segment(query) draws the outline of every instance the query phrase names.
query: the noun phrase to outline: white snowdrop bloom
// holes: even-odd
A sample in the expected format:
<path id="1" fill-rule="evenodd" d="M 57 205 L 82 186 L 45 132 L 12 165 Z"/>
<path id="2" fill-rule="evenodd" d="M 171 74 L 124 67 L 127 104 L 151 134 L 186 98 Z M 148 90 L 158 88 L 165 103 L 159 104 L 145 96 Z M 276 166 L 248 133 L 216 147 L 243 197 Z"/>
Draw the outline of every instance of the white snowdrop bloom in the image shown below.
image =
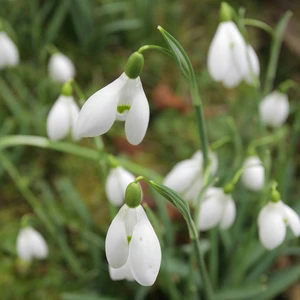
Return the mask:
<path id="1" fill-rule="evenodd" d="M 281 126 L 286 120 L 288 116 L 289 112 L 289 103 L 287 95 L 283 93 L 281 93 L 277 91 L 273 91 L 273 92 L 266 96 L 261 102 L 259 106 L 259 111 L 260 117 L 264 124 L 272 128 L 277 128 Z"/>
<path id="2" fill-rule="evenodd" d="M 264 177 L 265 173 L 263 164 L 259 157 L 255 156 L 250 156 L 244 161 L 243 168 L 245 169 L 242 175 L 242 181 L 245 187 L 250 190 L 253 191 L 259 191 L 263 188 L 264 184 Z"/>
<path id="3" fill-rule="evenodd" d="M 76 71 L 75 72 L 75 67 L 72 61 L 65 55 L 59 52 L 54 54 L 50 57 L 50 59 L 48 65 L 48 71 L 49 77 L 55 81 L 62 83 L 64 83 L 68 80 L 75 77 Z"/>
<path id="4" fill-rule="evenodd" d="M 161 262 L 161 250 L 159 241 L 151 224 L 148 219 L 142 206 L 140 205 L 134 208 L 130 208 L 125 204 L 124 204 L 112 222 L 108 230 L 105 243 L 106 256 L 110 267 L 118 270 L 111 270 L 111 276 L 115 278 L 131 278 L 126 263 L 128 264 L 133 278 L 140 284 L 144 286 L 151 286 L 155 281 L 159 271 Z M 123 267 L 125 269 L 119 269 Z"/>
<path id="5" fill-rule="evenodd" d="M 48 247 L 46 242 L 42 235 L 34 229 L 32 227 L 28 226 L 29 227 L 22 228 L 19 233 L 17 238 L 17 242 L 16 246 L 18 255 L 21 259 L 25 261 L 29 261 L 33 259 L 34 258 L 41 259 L 45 259 L 48 255 Z"/>
<path id="6" fill-rule="evenodd" d="M 79 115 L 79 108 L 72 96 L 68 96 L 60 95 L 54 104 L 49 112 L 47 119 L 47 133 L 48 137 L 52 140 L 58 140 L 62 139 L 67 136 L 69 132 L 72 132 L 72 139 L 77 140 L 74 129 Z"/>
<path id="7" fill-rule="evenodd" d="M 134 181 L 135 180 L 135 176 L 131 173 L 120 166 L 111 169 L 108 175 L 106 182 L 105 188 L 106 194 L 108 199 L 112 204 L 120 206 L 120 205 L 124 204 L 125 196 L 125 192 L 127 187 L 129 183 Z"/>
<path id="8" fill-rule="evenodd" d="M 211 187 L 207 189 L 207 190 L 201 203 L 198 218 L 198 229 L 202 231 L 208 230 L 218 225 L 224 230 L 229 228 L 233 223 L 235 219 L 236 213 L 236 207 L 231 195 L 229 194 L 225 194 L 222 188 Z"/>
<path id="9" fill-rule="evenodd" d="M 105 87 L 99 90 L 88 99 L 82 107 L 76 127 L 76 132 L 79 137 L 92 137 L 104 134 L 111 128 L 115 120 L 125 121 L 125 131 L 127 140 L 133 145 L 139 144 L 145 136 L 149 121 L 149 105 L 146 97 L 139 76 L 135 79 L 130 79 L 124 72 L 120 77 Z"/>
<path id="10" fill-rule="evenodd" d="M 192 158 L 184 160 L 175 165 L 173 168 L 166 176 L 163 184 L 167 186 L 177 192 L 181 194 L 185 200 L 191 203 L 197 200 L 197 198 L 203 186 L 203 159 L 203 155 L 201 151 L 197 151 L 192 157 Z M 211 164 L 210 171 L 213 176 L 216 172 L 218 167 L 218 160 L 216 154 L 211 152 L 209 155 L 209 159 L 211 160 Z"/>
<path id="11" fill-rule="evenodd" d="M 15 44 L 11 39 L 5 32 L 1 31 L 0 34 L 0 69 L 4 69 L 6 67 L 10 67 L 15 66 L 19 64 L 19 52 Z"/>
<path id="12" fill-rule="evenodd" d="M 271 250 L 277 247 L 282 244 L 285 238 L 286 232 L 286 226 L 289 226 L 295 237 L 300 237 L 300 218 L 298 214 L 291 208 L 287 205 L 280 201 L 275 203 L 275 202 L 270 201 L 262 208 L 258 216 L 258 220 L 259 236 L 261 242 L 266 249 Z"/>
<path id="13" fill-rule="evenodd" d="M 242 35 L 233 21 L 226 21 L 219 24 L 216 32 L 210 45 L 208 53 L 208 70 L 213 79 L 218 82 L 222 82 L 225 87 L 230 88 L 237 86 L 242 80 L 246 80 L 249 84 L 253 82 L 253 76 L 258 77 L 260 69 L 257 56 L 253 48 L 249 45 L 247 45 Z"/>

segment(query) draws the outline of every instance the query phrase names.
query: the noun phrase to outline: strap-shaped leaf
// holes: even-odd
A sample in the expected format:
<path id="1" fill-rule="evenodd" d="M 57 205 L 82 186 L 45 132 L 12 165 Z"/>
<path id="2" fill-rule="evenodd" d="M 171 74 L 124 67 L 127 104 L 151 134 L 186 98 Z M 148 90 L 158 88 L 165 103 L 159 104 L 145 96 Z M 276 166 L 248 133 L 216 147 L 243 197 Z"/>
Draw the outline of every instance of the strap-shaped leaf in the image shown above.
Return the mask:
<path id="1" fill-rule="evenodd" d="M 185 219 L 188 226 L 190 238 L 194 239 L 198 238 L 198 233 L 195 226 L 191 216 L 190 209 L 187 203 L 184 199 L 182 199 L 180 195 L 171 189 L 161 184 L 156 183 L 151 180 L 147 180 L 144 178 L 152 188 L 153 188 L 166 199 L 170 202 L 177 208 L 184 218 Z"/>
<path id="2" fill-rule="evenodd" d="M 190 61 L 186 53 L 183 48 L 177 40 L 168 32 L 164 29 L 162 27 L 158 26 L 158 28 L 164 39 L 169 47 L 170 50 L 182 73 L 184 77 L 188 80 L 192 80 L 191 62 Z"/>

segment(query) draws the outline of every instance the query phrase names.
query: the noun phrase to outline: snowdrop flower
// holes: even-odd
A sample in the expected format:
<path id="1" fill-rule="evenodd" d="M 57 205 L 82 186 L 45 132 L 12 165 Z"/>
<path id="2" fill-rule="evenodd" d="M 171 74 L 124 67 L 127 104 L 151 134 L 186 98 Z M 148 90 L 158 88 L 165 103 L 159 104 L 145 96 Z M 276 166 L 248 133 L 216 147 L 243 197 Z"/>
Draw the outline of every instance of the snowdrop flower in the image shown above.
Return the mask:
<path id="1" fill-rule="evenodd" d="M 297 213 L 291 208 L 280 200 L 281 201 L 275 202 L 269 201 L 261 210 L 258 216 L 259 238 L 261 242 L 266 249 L 271 250 L 277 247 L 282 244 L 285 238 L 286 232 L 286 226 L 289 226 L 295 237 L 300 237 L 300 219 Z"/>
<path id="2" fill-rule="evenodd" d="M 250 156 L 244 161 L 243 168 L 245 169 L 242 175 L 242 181 L 246 188 L 252 191 L 259 191 L 263 188 L 264 184 L 264 175 L 265 173 L 264 168 L 262 162 L 259 157 L 255 156 Z"/>
<path id="3" fill-rule="evenodd" d="M 47 133 L 48 137 L 52 140 L 58 140 L 62 139 L 67 136 L 69 132 L 72 132 L 72 139 L 77 140 L 74 129 L 79 115 L 79 108 L 74 99 L 72 95 L 72 90 L 65 89 L 66 86 L 68 89 L 68 83 L 66 83 L 63 88 L 62 93 L 58 98 L 54 104 L 49 112 L 47 119 Z"/>
<path id="4" fill-rule="evenodd" d="M 138 75 L 142 68 L 143 62 L 143 56 L 135 51 L 129 59 L 124 73 L 117 79 L 91 96 L 82 107 L 76 127 L 76 132 L 78 137 L 92 137 L 104 134 L 111 128 L 115 120 L 125 121 L 125 132 L 127 140 L 133 145 L 139 144 L 145 136 L 149 120 L 149 105 L 143 89 L 142 84 Z M 137 73 L 131 74 L 130 69 L 132 61 L 141 65 Z"/>
<path id="5" fill-rule="evenodd" d="M 233 223 L 235 219 L 236 213 L 236 207 L 231 195 L 229 194 L 225 194 L 222 188 L 211 187 L 207 189 L 207 190 L 201 203 L 198 218 L 198 230 L 205 231 L 211 229 L 219 224 L 221 229 L 225 230 L 229 228 Z"/>
<path id="6" fill-rule="evenodd" d="M 249 84 L 253 83 L 253 79 L 257 79 L 259 75 L 260 71 L 259 61 L 253 48 L 249 45 L 247 45 L 242 35 L 233 21 L 226 21 L 220 23 L 209 48 L 208 55 L 208 70 L 213 79 L 218 82 L 222 82 L 225 87 L 230 88 L 237 86 L 240 82 L 244 80 Z"/>
<path id="7" fill-rule="evenodd" d="M 19 53 L 17 48 L 15 44 L 11 39 L 5 32 L 1 31 L 0 34 L 0 69 L 4 69 L 6 67 L 10 67 L 15 66 L 19 64 Z"/>
<path id="8" fill-rule="evenodd" d="M 135 180 L 135 179 L 134 175 L 120 166 L 115 167 L 117 168 L 112 168 L 110 171 L 106 181 L 105 189 L 108 200 L 113 204 L 119 206 L 123 204 L 124 202 L 125 196 L 125 192 L 128 185 Z"/>
<path id="9" fill-rule="evenodd" d="M 272 128 L 277 128 L 281 126 L 286 120 L 288 116 L 289 112 L 289 104 L 287 95 L 278 91 L 273 91 L 273 92 L 266 96 L 261 102 L 259 106 L 259 111 L 260 117 L 264 124 Z"/>
<path id="10" fill-rule="evenodd" d="M 76 73 L 74 64 L 73 63 L 68 57 L 63 54 L 59 52 L 54 54 L 50 57 L 50 59 L 48 65 L 48 71 L 49 77 L 55 81 L 62 83 L 64 83 L 68 80 L 75 77 L 75 73 Z"/>
<path id="11" fill-rule="evenodd" d="M 197 151 L 192 157 L 192 158 L 184 160 L 175 165 L 173 168 L 166 176 L 163 184 L 167 186 L 177 192 L 181 194 L 186 201 L 192 203 L 196 201 L 199 194 L 203 186 L 203 173 L 204 171 L 202 167 L 203 163 L 203 155 L 201 151 Z M 215 153 L 209 153 L 209 157 L 211 161 L 210 171 L 213 176 L 216 172 L 218 167 L 218 162 L 217 157 Z"/>
<path id="12" fill-rule="evenodd" d="M 134 278 L 140 284 L 144 286 L 150 286 L 154 284 L 160 268 L 161 260 L 161 250 L 159 241 L 151 224 L 148 219 L 143 207 L 139 203 L 141 199 L 141 193 L 139 185 L 133 182 L 128 187 L 126 191 L 126 204 L 123 205 L 116 216 L 113 220 L 108 230 L 105 242 L 105 247 L 106 255 L 110 268 L 110 275 L 113 280 L 128 279 Z M 139 191 L 137 196 L 134 196 L 135 199 L 130 199 L 129 192 L 133 188 Z"/>
<path id="13" fill-rule="evenodd" d="M 32 227 L 28 226 L 29 227 L 22 228 L 19 233 L 17 239 L 17 244 L 16 246 L 18 255 L 22 260 L 26 261 L 30 261 L 34 258 L 41 259 L 45 259 L 48 255 L 48 247 L 46 242 L 42 235 L 34 229 Z"/>

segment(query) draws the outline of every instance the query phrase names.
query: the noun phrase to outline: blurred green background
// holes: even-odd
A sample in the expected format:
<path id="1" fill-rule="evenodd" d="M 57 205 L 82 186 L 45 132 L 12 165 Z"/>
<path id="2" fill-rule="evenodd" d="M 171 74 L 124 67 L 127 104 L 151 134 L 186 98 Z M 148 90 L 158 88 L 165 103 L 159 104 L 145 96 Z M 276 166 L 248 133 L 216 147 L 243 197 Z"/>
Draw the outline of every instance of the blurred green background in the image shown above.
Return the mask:
<path id="1" fill-rule="evenodd" d="M 226 90 L 210 78 L 206 66 L 207 51 L 218 24 L 220 1 L 210 0 L 168 0 L 97 1 L 93 0 L 0 0 L 0 17 L 8 21 L 14 30 L 14 38 L 20 51 L 21 63 L 17 68 L 0 71 L 0 136 L 16 134 L 46 136 L 46 118 L 49 110 L 60 93 L 61 85 L 50 80 L 47 75 L 48 45 L 53 44 L 74 62 L 76 69 L 76 80 L 87 97 L 116 78 L 121 74 L 130 54 L 145 44 L 165 45 L 156 25 L 161 25 L 178 39 L 185 49 L 194 65 L 208 123 L 209 139 L 211 143 L 231 133 L 228 123 L 228 114 L 234 119 L 244 148 L 252 137 L 260 134 L 254 126 L 256 117 L 248 113 L 255 109 L 254 90 L 244 84 L 233 90 Z M 104 181 L 98 164 L 80 158 L 52 151 L 29 147 L 17 147 L 4 150 L 21 175 L 25 185 L 30 188 L 49 214 L 51 220 L 76 254 L 82 268 L 84 277 L 73 274 L 57 249 L 55 238 L 47 232 L 37 217 L 32 216 L 34 226 L 45 236 L 50 248 L 50 257 L 44 261 L 35 261 L 28 271 L 17 260 L 15 245 L 21 217 L 32 210 L 10 177 L 0 164 L 0 299 L 111 299 L 105 296 L 97 298 L 96 294 L 117 295 L 114 299 L 132 299 L 133 291 L 137 291 L 135 299 L 142 299 L 149 291 L 132 283 L 116 283 L 109 280 L 103 248 L 105 234 L 110 220 L 110 210 L 104 192 Z M 145 66 L 141 76 L 142 82 L 151 107 L 151 115 L 149 129 L 143 142 L 137 147 L 130 146 L 124 137 L 123 124 L 117 123 L 103 138 L 107 151 L 153 169 L 164 176 L 178 160 L 187 159 L 197 150 L 199 143 L 188 87 L 171 59 L 153 51 L 146 51 L 145 56 Z M 300 3 L 295 0 L 246 1 L 228 1 L 234 8 L 245 7 L 246 16 L 260 20 L 274 26 L 285 11 L 289 9 L 295 13 L 285 35 L 275 85 L 287 79 L 300 80 Z M 300 157 L 297 151 L 291 162 L 275 148 L 275 159 L 287 169 L 283 176 L 278 167 L 273 175 L 281 184 L 281 191 L 299 211 L 299 191 Z M 270 38 L 266 33 L 254 28 L 248 28 L 249 39 L 259 56 L 262 74 L 264 74 L 269 56 Z M 220 159 L 221 183 L 231 178 L 235 170 L 228 169 L 232 164 L 232 148 L 226 146 L 217 152 Z M 168 299 L 167 291 L 155 291 L 149 294 L 149 299 Z M 290 91 L 291 106 L 295 109 L 299 100 L 296 92 Z M 280 299 L 297 299 L 289 289 Z M 87 147 L 94 147 L 91 139 L 83 139 L 80 144 Z M 294 260 L 284 257 L 284 264 L 293 264 Z M 236 191 L 239 197 L 247 197 L 240 191 Z M 76 297 L 72 294 L 78 292 L 85 295 Z M 293 113 L 287 122 L 293 124 Z M 83 203 L 79 208 L 75 203 Z"/>

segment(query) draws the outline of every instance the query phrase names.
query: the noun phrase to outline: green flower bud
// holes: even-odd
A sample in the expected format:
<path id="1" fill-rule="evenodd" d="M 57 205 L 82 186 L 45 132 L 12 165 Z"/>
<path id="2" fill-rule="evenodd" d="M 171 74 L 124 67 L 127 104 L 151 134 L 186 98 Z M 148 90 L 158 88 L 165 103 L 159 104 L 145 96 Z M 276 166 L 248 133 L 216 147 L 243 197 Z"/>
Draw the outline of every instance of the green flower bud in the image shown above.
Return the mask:
<path id="1" fill-rule="evenodd" d="M 235 186 L 233 183 L 230 183 L 226 184 L 223 188 L 223 190 L 225 194 L 232 194 L 233 191 Z"/>
<path id="2" fill-rule="evenodd" d="M 220 13 L 220 21 L 222 22 L 231 21 L 233 16 L 233 10 L 231 6 L 227 3 L 226 2 L 222 2 L 221 4 Z"/>
<path id="3" fill-rule="evenodd" d="M 138 77 L 140 74 L 143 68 L 144 63 L 144 59 L 143 55 L 137 52 L 134 52 L 129 58 L 125 67 L 125 73 L 130 79 L 134 79 Z"/>
<path id="4" fill-rule="evenodd" d="M 138 183 L 132 182 L 127 187 L 125 193 L 125 203 L 126 203 L 128 207 L 133 208 L 138 207 L 136 206 L 140 205 L 141 199 L 141 189 Z"/>
<path id="5" fill-rule="evenodd" d="M 72 95 L 73 91 L 72 85 L 71 82 L 68 81 L 65 83 L 64 84 L 61 91 L 61 95 L 66 96 L 68 97 Z"/>

